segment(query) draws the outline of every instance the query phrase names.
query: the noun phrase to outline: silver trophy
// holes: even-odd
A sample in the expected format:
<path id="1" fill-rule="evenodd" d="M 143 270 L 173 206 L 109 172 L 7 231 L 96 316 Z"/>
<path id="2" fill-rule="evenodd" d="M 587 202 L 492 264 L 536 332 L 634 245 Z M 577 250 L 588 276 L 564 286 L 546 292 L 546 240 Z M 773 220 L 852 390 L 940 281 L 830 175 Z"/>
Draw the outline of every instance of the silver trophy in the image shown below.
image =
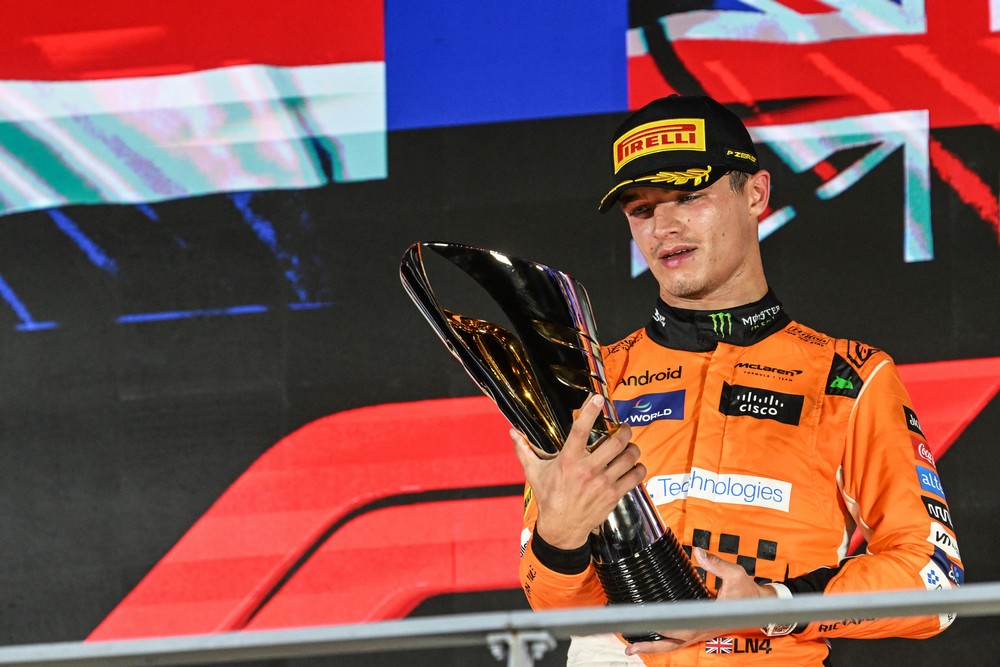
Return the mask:
<path id="1" fill-rule="evenodd" d="M 603 412 L 589 435 L 589 449 L 595 448 L 620 425 L 607 385 L 589 299 L 583 285 L 567 274 L 546 266 L 486 249 L 450 243 L 417 243 L 409 247 L 401 262 L 400 273 L 403 286 L 443 342 L 485 394 L 495 402 L 505 417 L 528 438 L 542 458 L 558 455 L 573 422 L 573 414 L 593 392 L 605 397 Z M 673 532 L 664 525 L 644 486 L 640 484 L 622 499 L 600 527 L 590 535 L 593 564 L 610 604 L 645 603 L 710 598 L 709 592 Z M 442 308 L 429 282 L 423 259 L 431 250 L 463 270 L 488 292 L 510 321 L 513 332 L 491 322 L 475 319 Z M 655 632 L 625 637 L 631 642 L 663 639 Z"/>

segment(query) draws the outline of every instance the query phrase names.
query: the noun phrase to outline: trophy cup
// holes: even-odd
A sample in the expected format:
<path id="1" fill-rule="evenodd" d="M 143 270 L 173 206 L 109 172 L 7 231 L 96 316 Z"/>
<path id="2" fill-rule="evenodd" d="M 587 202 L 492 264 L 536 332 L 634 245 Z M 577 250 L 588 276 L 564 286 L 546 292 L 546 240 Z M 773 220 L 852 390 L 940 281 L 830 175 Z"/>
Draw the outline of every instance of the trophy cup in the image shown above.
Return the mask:
<path id="1" fill-rule="evenodd" d="M 590 433 L 588 447 L 591 451 L 620 425 L 608 391 L 591 307 L 584 286 L 567 274 L 536 263 L 481 248 L 449 243 L 416 243 L 407 250 L 401 262 L 400 275 L 406 291 L 443 342 L 485 394 L 495 402 L 505 417 L 535 446 L 538 456 L 555 457 L 571 428 L 574 413 L 592 392 L 605 397 L 603 410 Z M 623 498 L 590 539 L 593 565 L 610 604 L 660 602 L 710 598 L 708 591 L 673 532 L 664 525 L 644 486 L 640 484 Z M 429 282 L 423 257 L 432 251 L 453 263 L 481 285 L 509 318 L 514 333 L 492 322 L 467 317 L 441 307 Z M 625 637 L 632 642 L 663 639 L 653 632 Z"/>

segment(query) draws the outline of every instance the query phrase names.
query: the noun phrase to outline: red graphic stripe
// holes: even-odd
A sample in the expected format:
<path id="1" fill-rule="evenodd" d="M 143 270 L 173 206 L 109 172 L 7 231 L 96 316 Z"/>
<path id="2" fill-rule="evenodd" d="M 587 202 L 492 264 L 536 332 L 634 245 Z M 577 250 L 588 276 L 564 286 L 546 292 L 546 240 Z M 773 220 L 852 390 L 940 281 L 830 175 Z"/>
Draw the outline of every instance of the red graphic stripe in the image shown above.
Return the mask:
<path id="1" fill-rule="evenodd" d="M 715 74 L 735 99 L 750 108 L 755 114 L 755 124 L 769 125 L 774 122 L 768 113 L 762 112 L 757 102 L 753 98 L 749 90 L 736 75 L 720 61 L 716 60 L 704 63 L 707 69 Z M 822 160 L 812 167 L 812 171 L 824 182 L 828 181 L 838 174 L 837 169 L 826 160 Z M 770 209 L 762 216 L 762 220 L 770 214 Z"/>
<path id="2" fill-rule="evenodd" d="M 909 393 L 932 452 L 938 461 L 945 454 L 968 424 L 978 415 L 1000 390 L 1000 357 L 946 361 L 899 366 L 899 372 Z"/>
<path id="3" fill-rule="evenodd" d="M 1000 357 L 993 358 L 947 361 L 898 366 L 900 374 L 911 398 L 930 449 L 936 461 L 940 460 L 968 425 L 1000 391 Z M 865 539 L 860 531 L 855 531 L 848 548 L 848 554 L 856 553 Z"/>
<path id="4" fill-rule="evenodd" d="M 250 63 L 289 66 L 374 61 L 384 60 L 383 3 L 379 0 L 357 0 L 349 3 L 308 0 L 290 2 L 263 0 L 252 5 L 236 0 L 179 0 L 167 3 L 103 0 L 97 11 L 92 4 L 67 0 L 47 2 L 42 10 L 28 2 L 9 6 L 0 25 L 0 79 L 77 80 L 180 73 Z"/>
<path id="5" fill-rule="evenodd" d="M 523 475 L 511 448 L 507 423 L 489 399 L 479 397 L 374 406 L 331 415 L 312 423 L 283 438 L 257 460 L 195 524 L 90 636 L 92 640 L 213 632 L 240 629 L 260 604 L 326 533 L 351 512 L 380 499 L 428 490 L 523 484 Z M 377 579 L 392 576 L 372 566 L 354 572 L 332 571 L 326 575 L 346 586 L 350 580 L 367 578 L 373 590 L 383 591 Z M 519 515 L 506 512 L 490 522 L 508 540 L 510 551 L 516 553 Z M 357 619 L 366 618 L 384 602 L 362 597 L 346 611 Z M 486 584 L 454 577 L 439 584 L 475 590 Z M 492 570 L 482 570 L 481 581 L 493 582 L 498 575 Z M 398 550 L 400 570 L 407 570 L 406 550 Z M 489 507 L 508 506 L 493 498 L 478 501 Z M 369 544 L 352 544 L 362 553 Z M 335 544 L 345 545 L 337 530 Z M 509 581 L 517 571 L 506 572 Z"/>
<path id="6" fill-rule="evenodd" d="M 338 623 L 362 622 L 405 617 L 423 600 L 445 593 L 518 588 L 517 570 L 520 550 L 516 537 L 520 526 L 522 497 L 507 497 L 403 506 L 368 513 L 345 526 L 314 555 L 302 569 L 245 628 L 251 630 Z"/>
<path id="7" fill-rule="evenodd" d="M 937 140 L 932 137 L 930 141 L 930 152 L 931 164 L 942 179 L 951 186 L 965 203 L 974 208 L 980 217 L 994 228 L 1000 242 L 1000 203 L 998 203 L 998 195 L 957 157 L 950 152 Z"/>
<path id="8" fill-rule="evenodd" d="M 893 110 L 893 106 L 891 102 L 844 69 L 838 66 L 827 56 L 818 52 L 809 52 L 806 57 L 818 70 L 834 82 L 844 90 L 852 94 L 865 103 L 871 111 L 880 112 L 889 112 Z"/>
<path id="9" fill-rule="evenodd" d="M 781 4 L 799 14 L 805 15 L 829 13 L 835 10 L 830 5 L 816 0 L 780 0 Z"/>
<path id="10" fill-rule="evenodd" d="M 909 44 L 896 47 L 900 54 L 939 83 L 942 91 L 950 95 L 954 103 L 964 105 L 979 119 L 979 123 L 989 125 L 997 125 L 1000 120 L 996 98 L 992 99 L 964 77 L 946 67 L 934 53 L 924 44 Z"/>

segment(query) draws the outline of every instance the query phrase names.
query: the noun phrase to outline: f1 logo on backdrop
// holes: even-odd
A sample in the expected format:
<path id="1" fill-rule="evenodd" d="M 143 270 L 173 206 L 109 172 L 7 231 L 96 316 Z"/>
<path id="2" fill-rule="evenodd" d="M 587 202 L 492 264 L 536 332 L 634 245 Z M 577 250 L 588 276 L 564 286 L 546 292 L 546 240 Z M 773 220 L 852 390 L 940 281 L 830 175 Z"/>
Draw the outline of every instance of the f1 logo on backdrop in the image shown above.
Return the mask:
<path id="1" fill-rule="evenodd" d="M 251 465 L 91 634 L 89 641 L 386 620 L 406 616 L 423 600 L 445 593 L 516 589 L 524 478 L 509 447 L 508 426 L 490 399 L 479 397 L 374 406 L 330 415 L 289 434 Z M 938 458 L 1000 389 L 1000 357 L 899 366 Z M 766 480 L 723 479 L 693 471 L 660 486 L 666 494 L 697 493 L 729 493 L 727 502 L 778 502 L 788 497 Z M 947 505 L 931 496 L 924 498 L 931 520 L 928 538 L 947 555 L 957 551 Z M 424 434 L 433 429 L 441 435 L 429 446 Z M 939 572 L 944 584 L 951 571 Z"/>

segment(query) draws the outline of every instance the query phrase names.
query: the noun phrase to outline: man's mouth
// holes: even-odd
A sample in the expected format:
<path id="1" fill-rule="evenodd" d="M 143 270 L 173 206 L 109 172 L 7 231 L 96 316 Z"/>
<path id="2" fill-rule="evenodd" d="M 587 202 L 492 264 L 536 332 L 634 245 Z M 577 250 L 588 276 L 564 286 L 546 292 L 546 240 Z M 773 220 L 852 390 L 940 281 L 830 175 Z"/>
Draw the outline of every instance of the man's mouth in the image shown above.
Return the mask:
<path id="1" fill-rule="evenodd" d="M 660 256 L 660 260 L 668 260 L 692 252 L 695 248 L 678 248 L 680 249 L 671 250 L 665 253 Z"/>

